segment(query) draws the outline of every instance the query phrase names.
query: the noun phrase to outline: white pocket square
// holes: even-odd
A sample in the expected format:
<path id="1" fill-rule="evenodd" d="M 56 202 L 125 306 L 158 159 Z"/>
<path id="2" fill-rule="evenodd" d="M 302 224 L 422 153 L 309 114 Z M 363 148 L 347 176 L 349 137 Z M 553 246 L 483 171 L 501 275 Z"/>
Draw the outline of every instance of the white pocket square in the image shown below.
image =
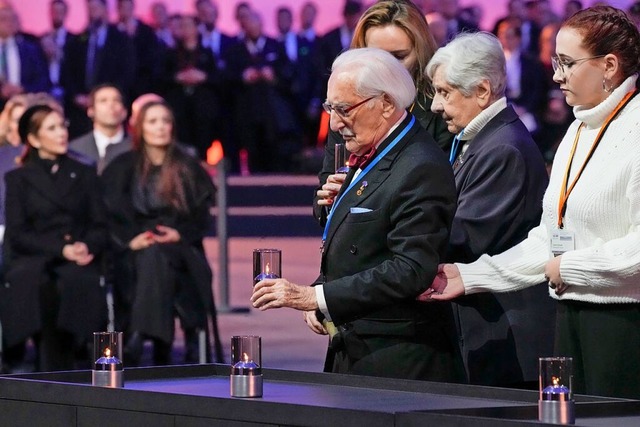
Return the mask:
<path id="1" fill-rule="evenodd" d="M 372 211 L 372 209 L 359 207 L 351 207 L 350 209 L 350 213 L 353 214 L 360 214 L 370 212 Z"/>

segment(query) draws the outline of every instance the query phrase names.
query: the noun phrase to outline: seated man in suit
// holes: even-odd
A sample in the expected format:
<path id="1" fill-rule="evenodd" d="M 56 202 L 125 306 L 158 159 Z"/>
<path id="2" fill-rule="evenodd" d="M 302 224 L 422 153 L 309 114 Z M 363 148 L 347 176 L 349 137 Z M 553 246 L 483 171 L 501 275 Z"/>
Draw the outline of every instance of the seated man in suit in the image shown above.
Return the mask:
<path id="1" fill-rule="evenodd" d="M 102 84 L 93 89 L 89 96 L 89 105 L 87 114 L 93 123 L 93 130 L 75 139 L 70 142 L 70 152 L 85 158 L 88 162 L 96 164 L 98 175 L 102 172 L 109 162 L 122 153 L 131 149 L 131 143 L 130 138 L 125 132 L 124 122 L 127 116 L 127 110 L 124 104 L 123 96 L 118 88 L 110 84 Z"/>
<path id="2" fill-rule="evenodd" d="M 451 309 L 449 305 L 425 306 L 416 301 L 416 296 L 426 289 L 425 284 L 434 276 L 445 249 L 455 208 L 455 188 L 451 169 L 444 154 L 433 139 L 407 110 L 414 100 L 416 90 L 409 72 L 389 53 L 373 48 L 347 50 L 334 61 L 324 108 L 330 113 L 332 130 L 339 132 L 353 156 L 347 176 L 326 223 L 323 239 L 321 274 L 313 287 L 297 285 L 283 278 L 262 280 L 256 284 L 252 298 L 253 306 L 262 310 L 281 307 L 289 307 L 304 311 L 305 321 L 313 332 L 332 336 L 326 369 L 333 372 L 399 378 L 454 382 L 464 379 L 454 334 Z"/>

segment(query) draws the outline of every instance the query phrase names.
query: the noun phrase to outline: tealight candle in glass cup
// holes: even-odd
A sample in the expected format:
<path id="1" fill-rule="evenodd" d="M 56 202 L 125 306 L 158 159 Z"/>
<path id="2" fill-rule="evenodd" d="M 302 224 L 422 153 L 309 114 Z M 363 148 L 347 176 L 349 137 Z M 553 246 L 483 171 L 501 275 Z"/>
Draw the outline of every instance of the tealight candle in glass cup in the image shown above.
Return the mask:
<path id="1" fill-rule="evenodd" d="M 94 358 L 94 362 L 92 372 L 92 384 L 96 386 L 119 388 L 124 386 L 122 354 L 123 344 L 123 332 L 94 332 L 94 344 L 93 348 Z"/>
<path id="2" fill-rule="evenodd" d="M 266 279 L 275 279 L 281 277 L 281 250 L 277 249 L 254 249 L 253 254 L 253 283 L 254 287 L 259 281 Z"/>
<path id="3" fill-rule="evenodd" d="M 573 378 L 571 357 L 544 357 L 539 359 L 539 421 L 548 423 L 559 424 L 575 424 L 575 403 L 573 398 L 572 385 Z"/>

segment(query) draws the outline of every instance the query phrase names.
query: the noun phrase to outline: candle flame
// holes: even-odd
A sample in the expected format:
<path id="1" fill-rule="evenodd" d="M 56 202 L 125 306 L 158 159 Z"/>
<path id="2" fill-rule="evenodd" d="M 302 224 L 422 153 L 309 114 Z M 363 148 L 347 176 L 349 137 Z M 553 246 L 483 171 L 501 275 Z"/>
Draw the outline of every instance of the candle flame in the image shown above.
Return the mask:
<path id="1" fill-rule="evenodd" d="M 554 386 L 558 386 L 560 383 L 560 379 L 558 377 L 552 376 L 552 382 Z"/>
<path id="2" fill-rule="evenodd" d="M 245 362 L 249 362 L 249 360 L 250 360 L 248 355 L 247 353 L 243 353 L 243 361 Z"/>
<path id="3" fill-rule="evenodd" d="M 105 358 L 106 357 L 110 357 L 111 355 L 111 350 L 107 347 L 104 351 Z"/>
<path id="4" fill-rule="evenodd" d="M 270 267 L 269 263 L 266 263 L 265 269 L 265 273 L 268 275 L 270 272 Z"/>

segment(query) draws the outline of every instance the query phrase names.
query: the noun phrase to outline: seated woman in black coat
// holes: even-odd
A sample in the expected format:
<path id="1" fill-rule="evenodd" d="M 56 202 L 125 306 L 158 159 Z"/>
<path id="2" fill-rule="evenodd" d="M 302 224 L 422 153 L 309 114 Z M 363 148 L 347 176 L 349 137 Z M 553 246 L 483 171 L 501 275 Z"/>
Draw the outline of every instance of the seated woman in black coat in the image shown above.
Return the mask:
<path id="1" fill-rule="evenodd" d="M 117 265 L 115 282 L 116 306 L 120 303 L 120 310 L 116 313 L 117 327 L 127 331 L 128 341 L 125 350 L 128 365 L 137 363 L 142 350 L 142 341 L 148 338 L 154 341 L 154 364 L 169 364 L 171 346 L 174 336 L 174 315 L 179 315 L 185 333 L 187 362 L 196 362 L 197 329 L 206 327 L 208 310 L 212 307 L 212 273 L 203 251 L 202 240 L 209 226 L 209 209 L 214 199 L 215 189 L 209 176 L 196 160 L 182 152 L 176 144 L 173 113 L 165 102 L 152 101 L 141 107 L 133 132 L 133 150 L 114 159 L 102 175 L 112 236 L 119 252 L 115 256 L 116 262 L 124 261 L 129 272 L 127 278 L 123 273 L 128 270 Z"/>
<path id="2" fill-rule="evenodd" d="M 92 332 L 103 330 L 106 324 L 106 302 L 100 283 L 100 255 L 107 243 L 107 231 L 103 205 L 94 169 L 67 157 L 68 135 L 65 119 L 59 111 L 47 105 L 36 105 L 26 110 L 19 122 L 19 134 L 26 147 L 21 166 L 6 174 L 6 227 L 4 249 L 6 267 L 5 286 L 0 288 L 0 319 L 6 344 L 15 347 L 33 336 L 37 349 L 37 368 L 44 371 L 74 369 L 74 352 L 90 340 Z"/>

